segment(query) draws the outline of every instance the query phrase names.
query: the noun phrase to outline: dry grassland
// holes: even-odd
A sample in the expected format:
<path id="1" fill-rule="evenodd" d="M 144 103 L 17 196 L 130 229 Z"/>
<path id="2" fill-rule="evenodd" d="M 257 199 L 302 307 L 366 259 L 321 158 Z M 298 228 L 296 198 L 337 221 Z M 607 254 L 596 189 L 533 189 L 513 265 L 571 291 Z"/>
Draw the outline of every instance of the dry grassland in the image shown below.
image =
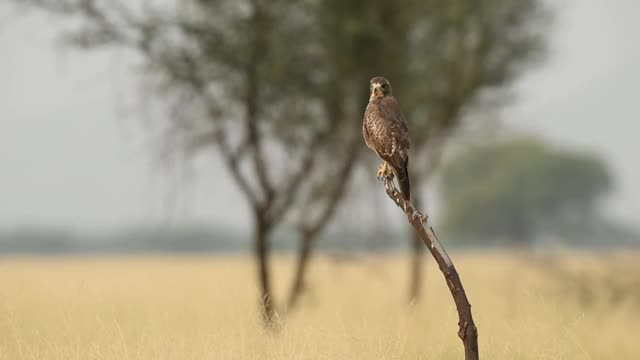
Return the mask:
<path id="1" fill-rule="evenodd" d="M 38 258 L 0 259 L 0 359 L 462 359 L 462 347 L 456 335 L 457 319 L 448 291 L 441 276 L 430 261 L 427 275 L 424 301 L 412 306 L 406 302 L 408 263 L 402 256 L 364 257 L 350 262 L 336 261 L 326 257 L 315 259 L 311 268 L 310 289 L 297 310 L 281 320 L 286 325 L 278 335 L 266 336 L 259 321 L 254 269 L 250 257 L 206 257 Z M 480 335 L 481 359 L 640 359 L 640 255 L 609 255 L 604 259 L 586 255 L 571 255 L 562 263 L 563 273 L 544 265 L 523 265 L 508 254 L 452 254 L 471 300 Z M 290 258 L 281 257 L 273 260 L 278 299 L 283 300 L 293 264 Z"/>

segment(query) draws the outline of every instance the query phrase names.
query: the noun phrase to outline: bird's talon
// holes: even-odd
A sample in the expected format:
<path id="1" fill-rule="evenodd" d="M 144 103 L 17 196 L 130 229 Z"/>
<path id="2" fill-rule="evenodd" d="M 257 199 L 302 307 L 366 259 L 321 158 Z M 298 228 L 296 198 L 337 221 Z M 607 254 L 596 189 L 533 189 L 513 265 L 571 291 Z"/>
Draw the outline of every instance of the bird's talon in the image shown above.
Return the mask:
<path id="1" fill-rule="evenodd" d="M 380 166 L 377 173 L 377 177 L 379 180 L 383 180 L 388 177 L 390 172 L 391 172 L 388 168 L 388 164 L 385 160 Z"/>

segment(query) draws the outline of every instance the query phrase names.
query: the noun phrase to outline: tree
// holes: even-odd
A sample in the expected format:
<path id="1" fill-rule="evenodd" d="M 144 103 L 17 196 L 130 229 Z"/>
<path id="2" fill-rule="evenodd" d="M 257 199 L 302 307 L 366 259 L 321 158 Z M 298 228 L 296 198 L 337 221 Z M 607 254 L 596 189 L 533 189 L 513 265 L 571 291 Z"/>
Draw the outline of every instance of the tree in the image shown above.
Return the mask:
<path id="1" fill-rule="evenodd" d="M 316 13 L 322 45 L 327 51 L 330 64 L 327 68 L 332 77 L 333 97 L 328 95 L 326 104 L 327 112 L 344 123 L 351 124 L 335 139 L 343 146 L 331 146 L 325 163 L 333 165 L 326 168 L 324 176 L 311 180 L 309 196 L 304 197 L 297 221 L 300 245 L 296 269 L 289 296 L 288 309 L 294 308 L 302 292 L 314 241 L 328 225 L 346 192 L 346 187 L 361 152 L 364 148 L 362 137 L 362 115 L 368 99 L 368 83 L 372 77 L 382 74 L 389 74 L 400 81 L 401 71 L 407 64 L 407 41 L 409 36 L 411 12 L 415 6 L 414 2 L 361 1 L 320 0 Z"/>
<path id="2" fill-rule="evenodd" d="M 541 55 L 544 31 L 542 25 L 549 17 L 540 1 L 520 0 L 490 0 L 481 2 L 465 0 L 406 1 L 402 2 L 376 1 L 360 1 L 340 2 L 330 0 L 322 2 L 331 20 L 328 32 L 339 49 L 341 72 L 348 74 L 356 69 L 369 68 L 371 75 L 384 74 L 390 79 L 409 122 L 412 146 L 411 155 L 412 198 L 418 208 L 422 207 L 422 189 L 439 165 L 444 148 L 451 136 L 461 128 L 463 118 L 470 112 L 498 106 L 512 80 Z M 411 274 L 410 299 L 414 301 L 418 299 L 421 285 L 422 241 L 414 232 L 412 243 L 413 255 Z M 306 262 L 310 256 L 312 237 L 302 231 L 301 250 L 297 274 L 292 294 L 299 292 Z M 354 46 L 358 40 L 362 46 Z"/>
<path id="3" fill-rule="evenodd" d="M 521 0 L 454 1 L 435 0 L 424 2 L 425 6 L 416 14 L 419 20 L 413 33 L 414 39 L 408 78 L 413 80 L 408 86 L 409 101 L 403 96 L 403 105 L 407 112 L 412 139 L 412 162 L 411 173 L 414 192 L 412 196 L 416 207 L 422 207 L 423 185 L 429 181 L 440 164 L 443 151 L 449 140 L 462 125 L 470 125 L 481 128 L 488 124 L 464 124 L 462 119 L 469 118 L 478 121 L 487 120 L 477 115 L 481 111 L 501 105 L 512 81 L 540 57 L 544 46 L 545 24 L 549 19 L 549 13 L 541 1 Z M 410 299 L 417 300 L 420 295 L 422 267 L 421 240 L 414 233 L 412 243 L 413 254 L 411 275 Z M 472 111 L 476 116 L 468 116 Z"/>
<path id="4" fill-rule="evenodd" d="M 586 219 L 590 219 L 597 215 L 597 203 L 611 188 L 612 181 L 604 161 L 592 155 L 572 151 L 556 149 L 532 139 L 517 139 L 477 147 L 460 154 L 445 165 L 442 174 L 442 197 L 446 210 L 444 226 L 449 233 L 463 238 L 467 237 L 482 238 L 507 237 L 520 246 L 530 246 L 538 234 L 562 230 L 567 223 L 581 224 Z"/>
<path id="5" fill-rule="evenodd" d="M 116 1 L 102 2 L 95 0 L 26 0 L 17 2 L 45 9 L 53 13 L 78 20 L 66 36 L 75 44 L 84 48 L 115 46 L 129 48 L 139 56 L 146 74 L 160 92 L 162 99 L 170 104 L 169 129 L 180 149 L 190 151 L 213 146 L 224 162 L 226 168 L 252 209 L 253 236 L 260 288 L 260 296 L 265 322 L 269 325 L 275 312 L 269 267 L 270 237 L 277 226 L 283 222 L 305 193 L 307 180 L 313 179 L 322 164 L 319 160 L 330 144 L 335 145 L 334 134 L 340 130 L 342 117 L 331 114 L 331 98 L 339 95 L 334 92 L 334 80 L 337 75 L 327 71 L 326 51 L 318 46 L 312 2 L 291 0 L 205 1 L 194 0 L 175 3 L 175 7 L 145 6 L 140 9 Z"/>

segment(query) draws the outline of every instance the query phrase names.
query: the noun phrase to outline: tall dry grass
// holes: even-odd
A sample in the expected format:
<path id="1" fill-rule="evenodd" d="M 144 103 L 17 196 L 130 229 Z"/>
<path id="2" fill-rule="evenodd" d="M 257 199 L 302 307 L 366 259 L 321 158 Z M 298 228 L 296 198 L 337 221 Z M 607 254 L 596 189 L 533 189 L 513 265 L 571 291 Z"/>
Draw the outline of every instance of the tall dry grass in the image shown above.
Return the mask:
<path id="1" fill-rule="evenodd" d="M 400 256 L 366 257 L 347 262 L 321 258 L 312 264 L 309 290 L 297 311 L 279 320 L 285 325 L 279 334 L 271 336 L 265 334 L 259 321 L 253 263 L 248 257 L 47 258 L 0 259 L 0 359 L 462 359 L 462 348 L 457 335 L 457 316 L 444 281 L 430 261 L 423 301 L 415 305 L 407 305 L 408 262 Z M 525 263 L 508 254 L 453 254 L 473 307 L 475 319 L 479 329 L 481 357 L 487 359 L 640 359 L 640 303 L 639 288 L 620 294 L 619 288 L 640 279 L 640 255 L 611 255 L 604 259 L 586 255 L 572 255 L 562 262 L 562 275 L 556 268 Z M 283 299 L 291 274 L 292 260 L 281 256 L 274 261 L 278 298 Z M 622 285 L 617 287 L 606 285 L 614 279 Z"/>

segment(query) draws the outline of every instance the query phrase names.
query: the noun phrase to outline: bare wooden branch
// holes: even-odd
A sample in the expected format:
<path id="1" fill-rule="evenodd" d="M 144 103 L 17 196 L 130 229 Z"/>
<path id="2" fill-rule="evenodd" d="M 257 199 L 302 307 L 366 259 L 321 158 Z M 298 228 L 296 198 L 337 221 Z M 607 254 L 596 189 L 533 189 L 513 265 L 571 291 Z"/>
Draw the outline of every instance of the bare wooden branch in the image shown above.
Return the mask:
<path id="1" fill-rule="evenodd" d="M 360 134 L 356 133 L 353 140 L 346 150 L 347 155 L 342 161 L 342 165 L 331 177 L 335 180 L 333 184 L 329 182 L 332 180 L 322 181 L 316 185 L 329 188 L 321 204 L 320 216 L 312 217 L 309 214 L 301 215 L 299 226 L 298 225 L 301 240 L 298 260 L 294 277 L 288 299 L 287 310 L 292 310 L 297 304 L 303 289 L 307 265 L 311 255 L 313 242 L 321 231 L 326 227 L 336 211 L 340 201 L 343 197 L 347 189 L 347 185 L 353 172 L 353 168 L 359 154 L 358 149 L 361 145 Z M 306 202 L 307 207 L 302 209 L 303 212 L 310 207 L 313 201 Z"/>
<path id="2" fill-rule="evenodd" d="M 259 206 L 259 201 L 258 197 L 250 185 L 247 179 L 240 170 L 240 159 L 241 152 L 239 151 L 234 152 L 231 147 L 227 142 L 225 134 L 218 132 L 215 137 L 215 144 L 218 146 L 221 156 L 235 181 L 247 198 L 251 205 L 255 208 Z"/>
<path id="3" fill-rule="evenodd" d="M 267 172 L 267 161 L 265 160 L 263 146 L 263 137 L 258 128 L 258 114 L 259 110 L 258 97 L 258 77 L 256 73 L 258 64 L 257 66 L 257 60 L 253 62 L 247 71 L 248 92 L 245 100 L 246 114 L 245 119 L 246 131 L 246 135 L 253 153 L 252 161 L 257 179 L 263 194 L 265 203 L 270 203 L 274 196 L 274 186 Z"/>
<path id="4" fill-rule="evenodd" d="M 478 345 L 477 340 L 477 329 L 473 320 L 470 304 L 467 297 L 461 281 L 453 263 L 431 227 L 426 225 L 427 217 L 414 208 L 411 202 L 405 201 L 400 192 L 397 190 L 393 181 L 393 173 L 383 179 L 385 188 L 387 194 L 405 213 L 409 222 L 420 236 L 436 261 L 445 279 L 454 301 L 457 309 L 459 320 L 459 328 L 458 335 L 461 339 L 463 343 L 465 354 L 465 360 L 475 360 L 479 359 Z"/>
<path id="5" fill-rule="evenodd" d="M 335 126 L 335 122 L 332 122 L 326 130 L 321 130 L 317 131 L 312 141 L 306 149 L 298 166 L 285 178 L 289 181 L 284 182 L 275 192 L 279 195 L 275 197 L 280 200 L 270 211 L 269 218 L 276 222 L 280 221 L 290 208 L 297 198 L 300 188 L 306 179 L 310 177 L 318 156 L 319 150 L 325 143 L 327 137 Z"/>

